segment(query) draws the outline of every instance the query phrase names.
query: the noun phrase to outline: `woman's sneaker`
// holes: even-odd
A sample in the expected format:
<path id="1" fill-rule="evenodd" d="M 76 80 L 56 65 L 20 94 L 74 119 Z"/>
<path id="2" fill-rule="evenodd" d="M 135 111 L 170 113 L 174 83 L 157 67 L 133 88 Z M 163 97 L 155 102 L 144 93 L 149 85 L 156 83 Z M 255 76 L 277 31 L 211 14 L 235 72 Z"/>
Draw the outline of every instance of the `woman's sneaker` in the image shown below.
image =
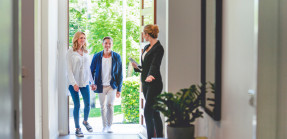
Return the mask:
<path id="1" fill-rule="evenodd" d="M 86 125 L 83 121 L 83 124 L 86 128 L 88 132 L 93 132 L 93 128 L 92 128 L 87 121 Z"/>
<path id="2" fill-rule="evenodd" d="M 78 137 L 84 137 L 83 132 L 82 134 L 81 128 L 77 128 L 79 129 L 76 129 L 75 135 Z"/>

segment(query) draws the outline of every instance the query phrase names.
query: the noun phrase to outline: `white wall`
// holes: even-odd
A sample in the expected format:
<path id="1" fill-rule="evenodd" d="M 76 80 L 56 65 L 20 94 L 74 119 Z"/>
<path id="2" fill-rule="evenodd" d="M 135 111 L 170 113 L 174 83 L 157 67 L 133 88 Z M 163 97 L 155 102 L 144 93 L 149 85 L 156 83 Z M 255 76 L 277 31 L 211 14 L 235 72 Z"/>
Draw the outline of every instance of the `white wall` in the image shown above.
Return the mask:
<path id="1" fill-rule="evenodd" d="M 255 108 L 249 105 L 250 96 L 248 94 L 248 89 L 256 90 L 256 85 L 257 55 L 256 38 L 254 18 L 254 1 L 246 0 L 239 0 L 235 1 L 223 1 L 223 26 L 222 63 L 222 104 L 221 121 L 216 122 L 207 115 L 204 115 L 204 119 L 200 119 L 198 132 L 199 136 L 206 136 L 210 139 L 252 139 L 254 130 L 252 124 L 253 116 L 255 113 Z"/>
<path id="2" fill-rule="evenodd" d="M 167 24 L 168 38 L 167 37 L 168 50 L 165 54 L 167 57 L 168 62 L 166 62 L 167 70 L 166 79 L 167 79 L 166 83 L 167 87 L 165 91 L 176 93 L 181 89 L 190 87 L 191 84 L 200 84 L 200 80 L 201 74 L 200 70 L 201 66 L 201 47 L 200 34 L 201 30 L 200 26 L 201 18 L 201 1 L 195 0 L 178 0 L 176 1 L 168 1 L 168 8 L 167 15 L 168 13 L 167 20 L 168 20 Z M 194 134 L 197 135 L 197 133 Z"/>
<path id="3" fill-rule="evenodd" d="M 168 4 L 168 52 L 164 54 L 166 54 L 168 58 L 168 76 L 167 74 L 168 82 L 168 91 L 172 92 L 176 92 L 183 88 L 188 88 L 192 84 L 196 83 L 200 83 L 200 58 L 201 54 L 200 41 L 200 13 L 201 8 L 200 7 L 201 3 L 197 0 L 171 0 Z"/>
<path id="4" fill-rule="evenodd" d="M 42 35 L 42 84 L 43 82 L 42 89 L 42 95 L 43 100 L 42 105 L 43 105 L 42 109 L 43 113 L 43 139 L 56 138 L 58 135 L 58 79 L 58 62 L 57 64 L 58 54 L 57 50 L 58 42 L 58 0 L 43 0 L 41 5 L 42 13 L 42 31 L 41 29 Z"/>
<path id="5" fill-rule="evenodd" d="M 164 55 L 162 61 L 161 67 L 161 71 L 163 83 L 163 92 L 168 91 L 168 85 L 167 87 L 168 82 L 167 78 L 168 70 L 168 33 L 168 11 L 167 13 L 168 7 L 168 1 L 157 0 L 157 8 L 156 14 L 157 20 L 156 18 L 157 23 L 156 23 L 159 27 L 159 34 L 158 38 L 164 49 Z M 165 124 L 166 125 L 164 121 L 166 120 L 164 116 L 164 115 L 161 114 L 161 116 L 163 123 L 164 127 L 163 125 L 164 134 L 166 137 L 166 132 L 165 134 L 166 128 Z"/>
<path id="6" fill-rule="evenodd" d="M 167 11 L 168 1 L 162 1 L 158 0 L 157 3 L 157 10 L 156 14 L 157 20 L 156 18 L 157 24 L 159 28 L 159 34 L 158 38 L 160 42 L 164 48 L 164 54 L 161 67 L 161 72 L 164 84 L 163 90 L 166 91 L 167 89 L 167 83 L 168 83 L 166 75 L 168 71 L 167 67 L 168 49 L 168 32 L 167 27 L 168 18 Z"/>
<path id="7" fill-rule="evenodd" d="M 69 39 L 68 32 L 68 12 L 67 14 L 68 8 L 68 1 L 62 0 L 60 2 L 59 0 L 58 11 L 58 16 L 59 34 L 59 42 L 57 50 L 59 55 L 57 60 L 58 60 L 58 109 L 59 107 L 58 112 L 59 113 L 58 118 L 59 134 L 62 135 L 67 135 L 69 130 L 68 127 L 69 123 L 68 104 L 68 96 L 67 98 L 68 91 L 68 87 L 66 72 L 67 71 L 66 66 L 66 55 L 65 57 L 68 47 L 68 37 Z"/>
<path id="8" fill-rule="evenodd" d="M 173 92 L 175 93 L 183 88 L 188 88 L 192 84 L 196 83 L 200 83 L 200 18 L 200 1 L 181 0 L 175 1 L 167 1 L 157 0 L 157 24 L 159 27 L 160 32 L 159 35 L 159 39 L 164 48 L 165 52 L 162 63 L 161 71 L 163 78 L 164 87 L 163 91 Z M 165 126 L 164 127 L 164 131 L 166 131 Z M 162 120 L 165 121 L 165 119 Z"/>

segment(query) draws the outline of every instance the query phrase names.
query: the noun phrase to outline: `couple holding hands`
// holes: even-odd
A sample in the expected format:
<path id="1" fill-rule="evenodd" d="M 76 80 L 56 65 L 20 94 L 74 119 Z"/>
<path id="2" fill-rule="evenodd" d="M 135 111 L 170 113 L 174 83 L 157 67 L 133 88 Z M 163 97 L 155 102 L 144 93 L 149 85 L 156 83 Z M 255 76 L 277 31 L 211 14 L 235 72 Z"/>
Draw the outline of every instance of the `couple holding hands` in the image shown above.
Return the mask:
<path id="1" fill-rule="evenodd" d="M 101 107 L 102 120 L 103 128 L 103 132 L 112 133 L 111 125 L 112 125 L 114 108 L 113 104 L 115 97 L 120 97 L 123 79 L 122 70 L 122 63 L 120 55 L 112 50 L 113 40 L 111 37 L 104 37 L 102 45 L 103 47 L 103 51 L 99 52 L 94 55 L 91 63 L 90 64 L 86 43 L 86 35 L 82 32 L 78 32 L 74 35 L 73 42 L 73 47 L 68 50 L 67 57 L 69 88 L 74 104 L 74 108 L 73 113 L 76 130 L 75 134 L 80 137 L 84 136 L 81 130 L 79 122 L 79 113 L 80 105 L 79 92 L 81 92 L 84 103 L 84 121 L 82 123 L 89 132 L 94 131 L 90 124 L 87 122 L 90 110 L 90 91 L 89 86 L 95 93 L 99 93 L 99 99 Z M 161 63 L 164 52 L 163 47 L 157 39 L 159 30 L 157 25 L 145 25 L 143 36 L 145 40 L 151 42 L 144 49 L 141 59 L 142 66 L 139 66 L 135 63 L 132 64 L 136 72 L 141 72 L 141 79 L 144 96 L 146 100 L 144 112 L 148 137 L 148 139 L 152 138 L 155 130 L 157 137 L 163 137 L 163 127 L 159 112 L 153 109 L 154 102 L 154 98 L 161 93 L 163 86 L 160 70 Z"/>

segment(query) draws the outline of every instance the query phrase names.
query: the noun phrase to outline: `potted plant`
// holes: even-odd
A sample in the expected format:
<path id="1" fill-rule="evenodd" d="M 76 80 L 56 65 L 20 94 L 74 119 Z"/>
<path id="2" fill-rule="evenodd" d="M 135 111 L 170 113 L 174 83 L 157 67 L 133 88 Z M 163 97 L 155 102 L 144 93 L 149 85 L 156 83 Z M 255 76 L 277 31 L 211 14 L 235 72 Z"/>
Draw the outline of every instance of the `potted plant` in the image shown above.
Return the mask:
<path id="1" fill-rule="evenodd" d="M 154 106 L 154 108 L 164 114 L 167 118 L 166 122 L 168 123 L 167 128 L 168 139 L 194 139 L 194 127 L 193 123 L 197 118 L 202 117 L 203 112 L 200 111 L 199 108 L 201 105 L 201 88 L 202 86 L 195 85 L 191 85 L 190 88 L 182 89 L 178 92 L 176 94 L 168 92 L 164 92 L 164 93 L 159 95 L 156 99 L 156 103 Z"/>

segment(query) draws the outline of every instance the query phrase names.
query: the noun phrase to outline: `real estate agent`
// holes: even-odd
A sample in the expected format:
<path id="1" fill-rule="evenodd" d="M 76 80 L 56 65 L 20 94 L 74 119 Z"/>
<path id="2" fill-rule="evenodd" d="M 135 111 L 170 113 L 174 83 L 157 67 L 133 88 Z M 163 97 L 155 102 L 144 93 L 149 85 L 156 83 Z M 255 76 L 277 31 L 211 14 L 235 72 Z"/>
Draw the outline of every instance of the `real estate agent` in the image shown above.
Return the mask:
<path id="1" fill-rule="evenodd" d="M 154 98 L 161 94 L 163 88 L 163 84 L 161 75 L 160 71 L 160 67 L 164 52 L 163 46 L 161 44 L 157 39 L 158 37 L 159 30 L 157 25 L 147 25 L 144 27 L 144 31 L 143 36 L 145 40 L 150 42 L 144 49 L 142 54 L 141 59 L 142 66 L 138 66 L 134 63 L 132 63 L 133 66 L 136 72 L 141 72 L 141 80 L 143 89 L 143 93 L 146 100 L 144 111 L 144 113 L 146 124 L 147 129 L 148 139 L 152 138 L 154 134 L 154 129 L 156 129 L 156 136 L 159 137 L 163 137 L 163 127 L 159 112 L 153 109 L 153 105 L 155 104 Z"/>

